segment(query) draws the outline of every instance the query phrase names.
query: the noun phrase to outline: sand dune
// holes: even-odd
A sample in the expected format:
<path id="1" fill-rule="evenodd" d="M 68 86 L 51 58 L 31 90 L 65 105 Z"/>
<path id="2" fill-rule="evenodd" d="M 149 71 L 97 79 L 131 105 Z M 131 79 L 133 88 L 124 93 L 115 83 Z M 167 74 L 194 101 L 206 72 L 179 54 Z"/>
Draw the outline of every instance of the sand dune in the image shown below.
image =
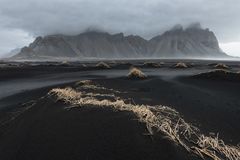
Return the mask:
<path id="1" fill-rule="evenodd" d="M 187 64 L 195 63 L 189 69 L 176 69 L 171 67 L 180 60 L 172 61 L 166 60 L 160 68 L 144 66 L 144 61 L 103 62 L 111 65 L 110 69 L 95 68 L 98 62 L 69 62 L 63 65 L 59 62 L 42 64 L 29 62 L 23 65 L 19 63 L 10 66 L 6 65 L 0 69 L 1 77 L 0 86 L 2 93 L 11 93 L 0 100 L 0 159 L 32 159 L 105 159 L 142 159 L 185 160 L 202 159 L 202 157 L 213 159 L 237 159 L 239 155 L 239 144 L 240 140 L 239 111 L 240 101 L 239 94 L 240 84 L 231 78 L 238 75 L 239 67 L 237 62 L 221 62 L 229 66 L 229 70 L 213 70 L 214 66 L 209 66 L 209 61 L 181 61 Z M 137 80 L 128 79 L 129 66 L 137 66 L 148 78 Z M 53 94 L 46 94 L 51 90 Z M 12 87 L 11 91 L 6 87 Z M 45 84 L 39 86 L 40 82 Z"/>

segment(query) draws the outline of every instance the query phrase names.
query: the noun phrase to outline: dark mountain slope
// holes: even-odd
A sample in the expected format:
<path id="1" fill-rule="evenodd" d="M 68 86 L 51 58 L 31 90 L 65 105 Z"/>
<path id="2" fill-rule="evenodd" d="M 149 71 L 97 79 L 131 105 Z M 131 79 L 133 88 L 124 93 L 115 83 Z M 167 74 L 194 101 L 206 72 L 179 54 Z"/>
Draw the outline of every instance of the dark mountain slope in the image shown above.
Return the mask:
<path id="1" fill-rule="evenodd" d="M 121 33 L 112 35 L 104 32 L 87 32 L 75 36 L 55 35 L 35 38 L 37 39 L 27 47 L 22 48 L 19 54 L 13 57 L 16 59 L 23 59 L 52 58 L 74 58 L 78 59 L 91 58 L 158 58 L 214 58 L 218 57 L 223 58 L 228 57 L 219 47 L 218 41 L 213 32 L 208 29 L 203 29 L 199 27 L 192 27 L 184 29 L 180 26 L 155 37 L 148 41 L 139 36 L 125 36 Z"/>

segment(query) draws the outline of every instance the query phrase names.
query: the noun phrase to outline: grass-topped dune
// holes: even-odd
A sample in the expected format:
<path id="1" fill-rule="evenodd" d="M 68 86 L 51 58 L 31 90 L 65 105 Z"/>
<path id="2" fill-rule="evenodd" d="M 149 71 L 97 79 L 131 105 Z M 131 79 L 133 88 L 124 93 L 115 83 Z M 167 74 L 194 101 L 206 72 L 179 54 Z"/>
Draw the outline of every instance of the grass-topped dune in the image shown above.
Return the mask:
<path id="1" fill-rule="evenodd" d="M 189 67 L 186 63 L 180 62 L 176 64 L 172 67 L 178 69 L 182 69 L 189 68 Z"/>
<path id="2" fill-rule="evenodd" d="M 240 73 L 238 72 L 234 72 L 224 69 L 216 69 L 206 72 L 200 73 L 196 75 L 191 76 L 195 78 L 207 79 L 222 80 L 236 81 L 240 81 Z"/>
<path id="3" fill-rule="evenodd" d="M 219 63 L 215 65 L 214 68 L 219 69 L 229 69 L 230 67 L 225 64 L 221 63 Z"/>
<path id="4" fill-rule="evenodd" d="M 110 65 L 106 64 L 108 63 L 102 62 L 98 62 L 100 63 L 96 64 L 96 68 L 101 69 L 110 69 L 111 68 Z"/>
<path id="5" fill-rule="evenodd" d="M 76 86 L 90 85 L 94 83 L 93 82 L 92 80 L 84 80 L 76 82 Z"/>
<path id="6" fill-rule="evenodd" d="M 69 62 L 67 61 L 63 61 L 62 60 L 61 65 L 69 65 Z"/>
<path id="7" fill-rule="evenodd" d="M 230 69 L 230 66 L 226 65 L 228 64 L 220 63 L 212 63 L 207 65 L 209 66 L 216 69 Z"/>
<path id="8" fill-rule="evenodd" d="M 53 89 L 48 93 L 51 95 L 55 95 L 57 99 L 66 103 L 70 104 L 68 109 L 75 108 L 80 108 L 93 106 L 101 108 L 111 108 L 117 111 L 124 112 L 131 112 L 137 117 L 139 121 L 145 124 L 148 130 L 150 135 L 155 135 L 159 133 L 164 134 L 169 140 L 182 147 L 187 151 L 194 154 L 203 159 L 222 160 L 240 160 L 240 148 L 237 146 L 233 146 L 225 144 L 223 140 L 219 139 L 218 136 L 207 136 L 201 133 L 199 129 L 191 124 L 186 122 L 179 112 L 172 108 L 168 106 L 159 105 L 153 106 L 148 105 L 134 104 L 127 102 L 123 99 L 119 97 L 111 100 L 107 98 L 101 99 L 98 98 L 99 94 L 97 88 L 105 89 L 108 94 L 115 95 L 114 93 L 104 87 L 97 86 L 93 88 L 87 92 L 82 90 L 88 86 L 90 81 L 79 82 L 80 88 L 76 89 L 70 88 L 62 88 L 64 89 L 57 88 Z M 93 85 L 91 81 L 91 85 Z"/>
<path id="9" fill-rule="evenodd" d="M 130 68 L 130 70 L 127 76 L 129 79 L 146 79 L 147 77 L 141 70 L 135 67 L 131 67 L 133 68 Z"/>

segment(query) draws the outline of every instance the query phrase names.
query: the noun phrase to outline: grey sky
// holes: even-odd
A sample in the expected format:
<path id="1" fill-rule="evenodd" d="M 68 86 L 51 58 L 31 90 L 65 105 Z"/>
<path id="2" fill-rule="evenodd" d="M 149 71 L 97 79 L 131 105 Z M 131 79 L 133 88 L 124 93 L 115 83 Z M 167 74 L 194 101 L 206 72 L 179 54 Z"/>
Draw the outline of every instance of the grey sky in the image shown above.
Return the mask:
<path id="1" fill-rule="evenodd" d="M 162 33 L 176 24 L 180 24 L 187 25 L 194 22 L 200 22 L 205 27 L 209 28 L 215 32 L 220 42 L 225 45 L 231 42 L 240 43 L 240 22 L 239 18 L 240 12 L 240 0 L 120 0 L 37 0 L 0 0 L 0 54 L 17 47 L 21 47 L 32 41 L 34 36 L 60 33 L 63 34 L 77 34 L 84 31 L 88 28 L 95 28 L 107 31 L 112 33 L 123 32 L 126 34 L 137 34 L 149 39 L 154 35 Z"/>

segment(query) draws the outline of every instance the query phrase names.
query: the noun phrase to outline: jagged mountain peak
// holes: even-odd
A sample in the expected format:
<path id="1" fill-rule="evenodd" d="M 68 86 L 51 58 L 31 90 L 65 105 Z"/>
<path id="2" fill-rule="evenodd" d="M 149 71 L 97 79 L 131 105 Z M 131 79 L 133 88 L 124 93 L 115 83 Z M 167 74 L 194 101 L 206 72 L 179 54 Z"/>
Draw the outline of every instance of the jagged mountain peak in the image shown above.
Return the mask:
<path id="1" fill-rule="evenodd" d="M 208 29 L 203 29 L 200 24 L 193 24 L 184 29 L 181 25 L 174 26 L 171 30 L 167 31 L 161 35 L 154 37 L 150 40 L 146 40 L 138 35 L 129 35 L 125 37 L 123 33 L 111 34 L 106 32 L 96 31 L 88 31 L 75 36 L 55 35 L 51 35 L 43 37 L 37 37 L 35 41 L 28 46 L 23 48 L 19 54 L 15 56 L 15 58 L 44 57 L 65 57 L 88 58 L 140 58 L 146 57 L 150 58 L 152 57 L 156 58 L 167 57 L 172 58 L 199 57 L 225 57 L 226 55 L 219 47 L 217 39 L 213 32 Z"/>

